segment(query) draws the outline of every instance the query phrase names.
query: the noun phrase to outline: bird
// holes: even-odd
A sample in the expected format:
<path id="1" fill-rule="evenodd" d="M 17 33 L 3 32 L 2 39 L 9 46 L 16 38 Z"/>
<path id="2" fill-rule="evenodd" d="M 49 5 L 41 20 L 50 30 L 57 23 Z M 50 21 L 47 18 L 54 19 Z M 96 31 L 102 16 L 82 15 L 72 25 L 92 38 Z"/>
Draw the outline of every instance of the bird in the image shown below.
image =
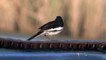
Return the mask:
<path id="1" fill-rule="evenodd" d="M 47 36 L 50 35 L 50 36 L 58 34 L 63 30 L 64 26 L 63 19 L 61 16 L 57 16 L 54 20 L 47 23 L 43 25 L 39 28 L 38 27 L 39 30 L 36 34 L 27 39 L 29 41 L 36 37 L 41 36 L 39 35 L 43 35 L 49 39 L 51 39 Z"/>

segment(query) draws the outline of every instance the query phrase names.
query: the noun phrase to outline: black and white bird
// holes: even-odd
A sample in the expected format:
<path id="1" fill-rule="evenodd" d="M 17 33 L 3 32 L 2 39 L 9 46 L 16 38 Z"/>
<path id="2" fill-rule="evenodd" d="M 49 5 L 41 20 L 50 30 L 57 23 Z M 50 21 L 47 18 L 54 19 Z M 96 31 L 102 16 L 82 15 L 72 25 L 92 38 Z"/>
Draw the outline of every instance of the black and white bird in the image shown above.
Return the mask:
<path id="1" fill-rule="evenodd" d="M 33 38 L 38 36 L 43 35 L 49 39 L 51 39 L 47 36 L 50 35 L 54 35 L 58 34 L 63 30 L 64 26 L 63 20 L 61 16 L 57 16 L 54 21 L 49 22 L 45 24 L 39 28 L 40 30 L 34 35 L 27 40 L 29 40 L 33 39 Z"/>

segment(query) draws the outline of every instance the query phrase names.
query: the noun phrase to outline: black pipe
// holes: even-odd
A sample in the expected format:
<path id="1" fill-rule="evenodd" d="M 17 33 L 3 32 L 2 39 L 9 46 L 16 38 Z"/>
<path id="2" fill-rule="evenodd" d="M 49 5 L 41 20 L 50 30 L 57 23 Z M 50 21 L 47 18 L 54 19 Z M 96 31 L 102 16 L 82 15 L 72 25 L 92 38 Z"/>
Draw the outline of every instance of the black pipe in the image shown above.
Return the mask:
<path id="1" fill-rule="evenodd" d="M 106 42 L 51 42 L 53 41 L 49 42 L 38 42 L 34 41 L 36 42 L 26 41 L 19 40 L 7 38 L 0 38 L 0 48 L 12 49 L 25 50 L 57 50 L 61 51 L 59 50 L 63 51 L 61 50 L 66 51 L 106 51 Z"/>

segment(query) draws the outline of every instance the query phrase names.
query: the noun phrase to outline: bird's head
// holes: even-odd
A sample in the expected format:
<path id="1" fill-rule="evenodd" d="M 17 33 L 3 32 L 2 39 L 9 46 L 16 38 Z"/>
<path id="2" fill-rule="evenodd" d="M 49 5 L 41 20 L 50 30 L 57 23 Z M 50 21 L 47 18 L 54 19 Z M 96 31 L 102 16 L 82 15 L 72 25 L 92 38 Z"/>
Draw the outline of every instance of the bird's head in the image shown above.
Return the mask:
<path id="1" fill-rule="evenodd" d="M 60 22 L 63 21 L 63 20 L 61 16 L 57 16 L 55 20 L 56 21 Z"/>
<path id="2" fill-rule="evenodd" d="M 55 20 L 55 23 L 56 21 L 58 25 L 63 26 L 64 26 L 63 20 L 61 16 L 57 16 Z"/>

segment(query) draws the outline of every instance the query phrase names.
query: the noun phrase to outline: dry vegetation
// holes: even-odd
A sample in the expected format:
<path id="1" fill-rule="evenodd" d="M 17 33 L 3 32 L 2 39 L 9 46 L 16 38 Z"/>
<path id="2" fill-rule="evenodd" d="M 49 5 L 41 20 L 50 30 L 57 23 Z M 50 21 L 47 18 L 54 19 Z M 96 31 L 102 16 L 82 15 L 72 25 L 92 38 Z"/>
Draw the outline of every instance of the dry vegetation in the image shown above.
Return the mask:
<path id="1" fill-rule="evenodd" d="M 1 0 L 0 3 L 0 31 L 3 32 L 16 32 L 27 33 L 31 33 L 37 31 L 37 28 L 48 21 L 50 21 L 56 17 L 54 16 L 61 15 L 63 17 L 65 24 L 65 29 L 64 34 L 69 35 L 74 38 L 82 38 L 91 39 L 106 38 L 106 1 L 104 0 Z"/>

